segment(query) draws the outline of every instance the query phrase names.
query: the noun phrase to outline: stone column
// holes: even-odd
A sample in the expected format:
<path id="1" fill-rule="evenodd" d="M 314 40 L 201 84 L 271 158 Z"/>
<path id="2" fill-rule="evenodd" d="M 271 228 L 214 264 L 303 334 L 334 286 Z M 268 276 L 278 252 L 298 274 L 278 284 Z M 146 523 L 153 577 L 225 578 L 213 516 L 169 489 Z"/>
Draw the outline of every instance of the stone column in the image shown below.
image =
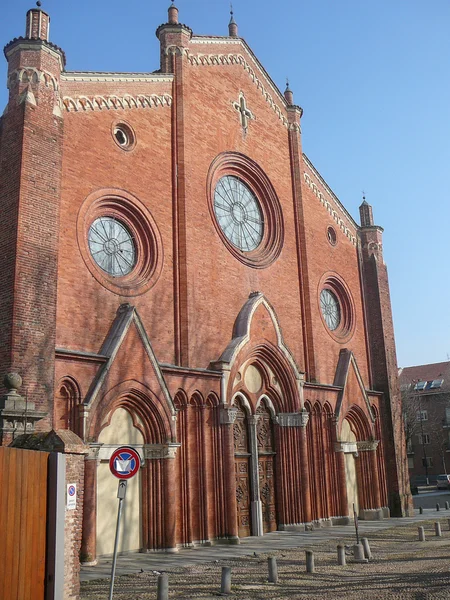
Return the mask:
<path id="1" fill-rule="evenodd" d="M 344 450 L 340 446 L 336 448 L 336 459 L 338 479 L 338 488 L 339 500 L 340 512 L 342 517 L 349 517 L 347 486 L 345 464 L 345 459 Z"/>
<path id="2" fill-rule="evenodd" d="M 309 414 L 306 410 L 302 410 L 300 414 L 301 415 L 300 422 L 300 442 L 301 464 L 301 486 L 303 501 L 303 515 L 304 523 L 311 523 L 311 504 L 310 481 L 309 465 L 306 428 L 309 421 Z"/>
<path id="3" fill-rule="evenodd" d="M 97 564 L 96 553 L 96 530 L 97 508 L 97 471 L 99 460 L 98 456 L 101 445 L 96 443 L 89 446 L 89 453 L 85 458 L 84 485 L 84 505 L 86 508 L 83 512 L 82 537 L 80 559 L 82 564 L 86 566 L 92 566 Z"/>
<path id="4" fill-rule="evenodd" d="M 225 500 L 226 504 L 225 508 L 227 516 L 227 531 L 228 539 L 233 543 L 239 543 L 237 515 L 236 490 L 235 462 L 234 447 L 233 425 L 235 421 L 237 413 L 237 409 L 222 405 L 220 415 L 220 422 L 224 429 L 224 446 L 223 450 L 225 471 L 225 484 L 226 496 Z"/>
<path id="5" fill-rule="evenodd" d="M 164 462 L 165 506 L 164 508 L 165 512 L 164 516 L 165 522 L 165 542 L 166 552 L 173 553 L 178 551 L 176 540 L 176 490 L 174 483 L 176 474 L 175 469 L 175 457 L 179 444 L 169 444 Z"/>
<path id="6" fill-rule="evenodd" d="M 260 497 L 259 472 L 258 453 L 257 431 L 258 415 L 251 415 L 248 417 L 249 431 L 249 441 L 251 457 L 250 459 L 251 491 L 251 505 L 252 525 L 253 535 L 258 536 L 263 536 L 262 503 Z"/>
<path id="7" fill-rule="evenodd" d="M 377 453 L 376 449 L 369 452 L 369 459 L 371 468 L 372 478 L 372 482 L 373 498 L 374 504 L 373 508 L 377 509 L 381 508 L 381 501 L 380 486 L 378 472 L 378 468 Z"/>

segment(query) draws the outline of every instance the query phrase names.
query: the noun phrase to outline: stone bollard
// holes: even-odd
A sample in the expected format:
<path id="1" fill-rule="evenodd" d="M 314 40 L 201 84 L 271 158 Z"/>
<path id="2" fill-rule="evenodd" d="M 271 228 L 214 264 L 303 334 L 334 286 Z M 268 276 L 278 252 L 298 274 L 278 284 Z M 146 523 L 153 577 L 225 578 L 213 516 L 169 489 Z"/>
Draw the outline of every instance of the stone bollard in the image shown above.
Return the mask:
<path id="1" fill-rule="evenodd" d="M 440 511 L 440 505 L 438 502 L 436 505 L 436 511 Z"/>
<path id="2" fill-rule="evenodd" d="M 367 563 L 368 559 L 364 557 L 364 549 L 362 543 L 354 544 L 353 548 L 354 562 L 361 563 Z"/>
<path id="3" fill-rule="evenodd" d="M 369 542 L 367 538 L 361 538 L 361 542 L 363 547 L 364 553 L 364 557 L 369 560 L 371 560 L 373 557 L 370 548 Z"/>
<path id="4" fill-rule="evenodd" d="M 347 565 L 346 564 L 345 545 L 341 544 L 340 543 L 337 547 L 337 555 L 338 565 L 343 566 Z"/>
<path id="5" fill-rule="evenodd" d="M 278 583 L 278 574 L 276 558 L 274 557 L 269 557 L 268 560 L 268 581 L 271 583 Z"/>
<path id="6" fill-rule="evenodd" d="M 438 537 L 442 537 L 441 526 L 442 525 L 438 522 L 435 522 L 434 527 L 435 525 L 435 535 Z"/>
<path id="7" fill-rule="evenodd" d="M 168 592 L 169 588 L 168 581 L 168 574 L 164 573 L 163 573 L 158 576 L 157 589 L 157 600 L 168 600 Z"/>
<path id="8" fill-rule="evenodd" d="M 315 573 L 314 555 L 313 551 L 309 550 L 306 550 L 305 555 L 306 553 L 306 572 L 309 573 Z"/>
<path id="9" fill-rule="evenodd" d="M 448 519 L 448 528 L 450 532 L 450 519 Z"/>
<path id="10" fill-rule="evenodd" d="M 450 506 L 449 502 L 447 500 L 445 503 L 445 509 L 448 510 L 449 510 Z"/>
<path id="11" fill-rule="evenodd" d="M 425 541 L 425 534 L 424 527 L 418 527 L 419 541 Z"/>
<path id="12" fill-rule="evenodd" d="M 421 505 L 419 508 L 419 514 L 423 514 L 423 508 Z"/>
<path id="13" fill-rule="evenodd" d="M 229 595 L 231 592 L 231 567 L 223 567 L 222 569 L 221 588 L 221 595 Z"/>

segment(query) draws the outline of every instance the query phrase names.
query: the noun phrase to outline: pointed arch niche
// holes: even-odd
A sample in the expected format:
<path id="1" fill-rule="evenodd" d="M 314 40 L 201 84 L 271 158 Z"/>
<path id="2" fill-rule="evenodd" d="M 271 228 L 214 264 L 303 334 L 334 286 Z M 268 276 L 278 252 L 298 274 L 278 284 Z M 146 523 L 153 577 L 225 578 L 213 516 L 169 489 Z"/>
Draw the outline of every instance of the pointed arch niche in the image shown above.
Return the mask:
<path id="1" fill-rule="evenodd" d="M 114 550 L 115 526 L 117 510 L 117 480 L 110 472 L 108 458 L 100 461 L 97 472 L 97 555 L 104 555 L 112 554 Z M 127 487 L 127 497 L 123 507 L 122 524 L 119 542 L 119 552 L 138 550 L 142 548 L 142 491 L 141 472 L 129 481 Z M 142 448 L 144 444 L 144 438 L 142 432 L 142 424 L 137 417 L 132 418 L 131 414 L 124 408 L 119 407 L 112 414 L 108 424 L 100 433 L 98 441 L 104 447 L 113 447 L 125 445 L 130 445 L 136 448 Z"/>
<path id="2" fill-rule="evenodd" d="M 299 369 L 285 343 L 276 313 L 263 294 L 255 292 L 251 294 L 235 321 L 233 338 L 213 368 L 220 370 L 225 374 L 221 408 L 222 412 L 221 425 L 232 427 L 230 433 L 224 437 L 231 443 L 228 487 L 235 486 L 236 498 L 231 500 L 227 510 L 231 516 L 237 507 L 237 535 L 241 537 L 249 535 L 262 535 L 267 532 L 297 526 L 306 519 L 310 508 L 305 508 L 306 500 L 301 481 L 302 476 L 307 481 L 307 465 L 304 461 L 304 430 L 307 420 L 302 400 L 304 375 Z"/>

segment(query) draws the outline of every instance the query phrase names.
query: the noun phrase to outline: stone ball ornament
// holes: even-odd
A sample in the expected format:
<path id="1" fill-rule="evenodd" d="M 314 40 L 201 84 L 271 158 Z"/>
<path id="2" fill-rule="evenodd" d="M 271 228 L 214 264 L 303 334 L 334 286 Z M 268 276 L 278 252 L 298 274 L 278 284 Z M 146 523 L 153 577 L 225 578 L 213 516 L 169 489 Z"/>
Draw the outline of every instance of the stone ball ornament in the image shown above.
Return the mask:
<path id="1" fill-rule="evenodd" d="M 3 383 L 5 387 L 6 387 L 9 392 L 13 391 L 17 391 L 22 385 L 22 377 L 17 373 L 8 373 L 4 376 Z"/>

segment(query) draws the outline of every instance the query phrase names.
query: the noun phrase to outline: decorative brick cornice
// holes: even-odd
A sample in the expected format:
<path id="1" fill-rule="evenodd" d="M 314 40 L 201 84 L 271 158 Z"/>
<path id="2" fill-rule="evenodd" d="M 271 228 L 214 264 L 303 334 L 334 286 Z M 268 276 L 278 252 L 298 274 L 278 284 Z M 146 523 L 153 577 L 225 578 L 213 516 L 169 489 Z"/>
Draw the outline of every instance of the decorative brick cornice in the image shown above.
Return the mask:
<path id="1" fill-rule="evenodd" d="M 246 60 L 242 54 L 192 54 L 188 49 L 184 49 L 184 53 L 192 66 L 217 66 L 240 65 L 246 71 L 253 82 L 260 91 L 262 96 L 272 109 L 286 128 L 289 129 L 289 122 L 287 118 L 283 113 L 285 109 L 280 107 L 274 100 L 272 96 L 267 90 L 260 78 L 258 78 L 254 69 Z"/>
<path id="2" fill-rule="evenodd" d="M 61 70 L 63 69 L 66 63 L 66 57 L 64 51 L 56 45 L 46 40 L 19 37 L 15 38 L 4 47 L 4 53 L 6 58 L 9 59 L 14 52 L 18 50 L 31 50 L 35 51 L 37 49 L 55 57 L 60 61 Z"/>
<path id="3" fill-rule="evenodd" d="M 8 77 L 7 84 L 8 89 L 10 89 L 14 83 L 27 83 L 33 86 L 43 83 L 45 87 L 53 89 L 55 92 L 59 91 L 59 85 L 57 80 L 54 75 L 47 71 L 38 69 L 33 67 L 22 67 L 24 68 L 19 68 L 11 72 Z"/>
<path id="4" fill-rule="evenodd" d="M 125 83 L 135 82 L 156 83 L 166 82 L 171 83 L 175 76 L 171 74 L 149 73 L 122 73 L 100 72 L 66 72 L 61 73 L 61 82 L 102 82 Z"/>
<path id="5" fill-rule="evenodd" d="M 146 108 L 169 107 L 172 105 L 172 98 L 169 94 L 157 95 L 156 94 L 148 95 L 140 94 L 136 96 L 126 95 L 121 97 L 114 95 L 103 96 L 99 95 L 88 97 L 83 95 L 75 98 L 67 96 L 63 96 L 63 103 L 64 109 L 68 112 L 80 112 L 100 110 L 135 109 Z"/>
<path id="6" fill-rule="evenodd" d="M 312 180 L 310 175 L 305 171 L 303 175 L 306 185 L 311 190 L 339 227 L 344 234 L 351 242 L 356 247 L 358 242 L 356 235 L 348 228 L 343 220 L 335 209 L 332 203 L 318 188 L 318 187 Z M 353 225 L 354 223 L 357 232 L 358 227 L 349 214 L 331 190 L 326 184 L 307 157 L 303 155 L 305 162 L 323 186 L 330 198 L 336 206 Z"/>

